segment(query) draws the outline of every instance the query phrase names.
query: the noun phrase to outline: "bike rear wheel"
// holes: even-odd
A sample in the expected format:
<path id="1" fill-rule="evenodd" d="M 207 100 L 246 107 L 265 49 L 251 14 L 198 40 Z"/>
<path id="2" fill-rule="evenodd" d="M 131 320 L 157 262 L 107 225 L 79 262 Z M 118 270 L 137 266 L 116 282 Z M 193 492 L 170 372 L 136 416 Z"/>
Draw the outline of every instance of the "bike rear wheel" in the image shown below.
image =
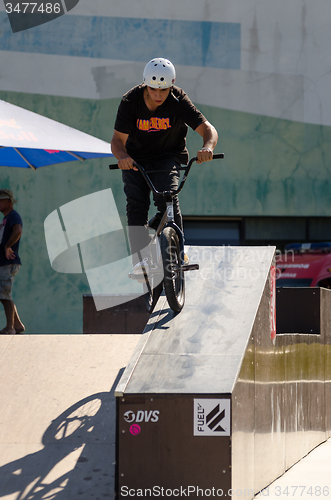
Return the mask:
<path id="1" fill-rule="evenodd" d="M 175 312 L 180 312 L 184 306 L 185 296 L 185 287 L 184 274 L 182 270 L 181 261 L 179 239 L 175 230 L 171 227 L 166 227 L 161 234 L 161 251 L 163 263 L 164 275 L 164 286 L 165 292 L 170 308 Z"/>

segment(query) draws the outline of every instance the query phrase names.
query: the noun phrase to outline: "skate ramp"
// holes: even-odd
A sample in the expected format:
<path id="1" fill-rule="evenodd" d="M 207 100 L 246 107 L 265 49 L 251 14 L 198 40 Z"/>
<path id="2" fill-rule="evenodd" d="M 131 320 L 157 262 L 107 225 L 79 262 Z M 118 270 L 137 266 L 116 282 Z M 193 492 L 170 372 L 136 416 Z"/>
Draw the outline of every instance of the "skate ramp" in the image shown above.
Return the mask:
<path id="1" fill-rule="evenodd" d="M 117 399 L 117 492 L 125 496 L 128 487 L 153 489 L 154 484 L 177 493 L 185 485 L 193 485 L 205 492 L 213 488 L 225 495 L 252 497 L 330 435 L 330 425 L 328 421 L 330 366 L 330 290 L 319 290 L 318 304 L 321 329 L 315 334 L 287 333 L 276 335 L 275 328 L 274 247 L 192 247 L 188 249 L 191 262 L 199 261 L 200 270 L 187 275 L 186 303 L 182 312 L 176 315 L 170 310 L 165 297 L 160 298 L 156 308 L 115 391 Z M 197 488 L 190 496 L 199 497 Z"/>
<path id="2" fill-rule="evenodd" d="M 187 250 L 190 258 L 190 263 L 199 262 L 200 270 L 186 273 L 186 295 L 184 308 L 178 316 L 170 310 L 165 297 L 161 297 L 140 341 L 135 354 L 131 360 L 119 385 L 116 390 L 116 394 L 143 393 L 180 393 L 195 394 L 206 390 L 210 393 L 231 393 L 235 385 L 243 356 L 245 352 L 269 274 L 275 248 L 267 247 L 191 247 Z M 203 377 L 199 368 L 203 366 Z"/>

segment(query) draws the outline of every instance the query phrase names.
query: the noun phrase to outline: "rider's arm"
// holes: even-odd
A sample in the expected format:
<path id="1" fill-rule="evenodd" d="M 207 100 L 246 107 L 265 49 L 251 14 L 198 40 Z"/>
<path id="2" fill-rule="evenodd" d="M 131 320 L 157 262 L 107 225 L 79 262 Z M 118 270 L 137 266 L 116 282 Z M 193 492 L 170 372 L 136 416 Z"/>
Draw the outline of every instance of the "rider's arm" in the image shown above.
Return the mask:
<path id="1" fill-rule="evenodd" d="M 218 139 L 218 134 L 214 126 L 208 121 L 205 121 L 199 125 L 195 130 L 203 139 L 203 147 L 199 150 L 197 154 L 197 159 L 198 157 L 197 163 L 201 163 L 203 162 L 212 160 L 213 156 L 213 151 L 217 143 Z"/>
<path id="2" fill-rule="evenodd" d="M 112 152 L 118 161 L 118 167 L 123 170 L 127 170 L 132 169 L 137 170 L 137 168 L 133 166 L 133 160 L 128 154 L 125 146 L 128 138 L 128 134 L 121 133 L 114 129 L 114 133 L 111 142 L 111 148 Z"/>

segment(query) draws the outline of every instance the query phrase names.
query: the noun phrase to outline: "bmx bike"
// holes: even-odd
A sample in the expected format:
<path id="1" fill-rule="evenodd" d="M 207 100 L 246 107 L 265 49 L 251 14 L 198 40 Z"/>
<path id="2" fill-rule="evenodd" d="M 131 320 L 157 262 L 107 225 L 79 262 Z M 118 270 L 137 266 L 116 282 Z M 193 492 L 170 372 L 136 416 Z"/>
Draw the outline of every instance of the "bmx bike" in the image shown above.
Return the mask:
<path id="1" fill-rule="evenodd" d="M 150 254 L 150 265 L 146 268 L 142 267 L 142 274 L 129 273 L 129 278 L 138 280 L 144 284 L 145 298 L 146 305 L 148 312 L 152 311 L 161 292 L 160 287 L 164 287 L 166 298 L 171 309 L 176 313 L 180 312 L 184 306 L 185 298 L 185 285 L 184 272 L 199 269 L 199 264 L 190 264 L 185 262 L 184 243 L 184 236 L 182 231 L 175 222 L 174 215 L 173 198 L 182 191 L 192 165 L 197 160 L 196 156 L 189 161 L 187 166 L 176 168 L 176 171 L 183 171 L 184 173 L 177 189 L 173 191 L 157 191 L 148 174 L 160 172 L 163 170 L 151 170 L 147 172 L 142 166 L 135 162 L 134 164 L 141 174 L 152 192 L 163 197 L 166 203 L 166 209 L 156 230 L 153 235 L 150 235 L 150 242 L 149 246 Z M 224 153 L 213 154 L 213 159 L 220 159 L 224 158 Z M 109 169 L 118 169 L 118 165 L 110 165 Z"/>

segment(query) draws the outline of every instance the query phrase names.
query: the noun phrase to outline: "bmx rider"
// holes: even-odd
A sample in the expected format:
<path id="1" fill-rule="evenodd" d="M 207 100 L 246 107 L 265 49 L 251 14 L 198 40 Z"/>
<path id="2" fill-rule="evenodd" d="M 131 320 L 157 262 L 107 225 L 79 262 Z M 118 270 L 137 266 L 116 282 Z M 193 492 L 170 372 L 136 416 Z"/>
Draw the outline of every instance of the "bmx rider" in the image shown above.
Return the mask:
<path id="1" fill-rule="evenodd" d="M 182 164 L 186 165 L 188 161 L 188 154 L 186 146 L 186 137 L 189 126 L 202 137 L 203 145 L 196 155 L 199 163 L 211 161 L 213 157 L 213 151 L 217 143 L 218 135 L 215 128 L 194 105 L 182 89 L 174 85 L 176 78 L 175 66 L 168 60 L 163 58 L 153 58 L 145 67 L 143 74 L 143 83 L 128 91 L 123 97 L 118 109 L 111 145 L 112 152 L 118 161 L 118 165 L 121 170 L 127 202 L 126 206 L 131 250 L 133 257 L 133 273 L 140 274 L 143 267 L 148 273 L 148 261 L 146 257 L 141 262 L 136 253 L 149 245 L 148 225 L 156 229 L 166 208 L 166 203 L 162 196 L 153 195 L 155 205 L 158 211 L 148 224 L 148 212 L 150 204 L 150 190 L 140 173 L 134 165 L 134 161 L 141 164 L 147 172 L 157 170 L 161 171 L 149 175 L 158 192 L 178 189 L 179 173 L 175 170 Z M 178 227 L 183 231 L 182 218 L 177 195 L 174 199 L 174 219 Z"/>

